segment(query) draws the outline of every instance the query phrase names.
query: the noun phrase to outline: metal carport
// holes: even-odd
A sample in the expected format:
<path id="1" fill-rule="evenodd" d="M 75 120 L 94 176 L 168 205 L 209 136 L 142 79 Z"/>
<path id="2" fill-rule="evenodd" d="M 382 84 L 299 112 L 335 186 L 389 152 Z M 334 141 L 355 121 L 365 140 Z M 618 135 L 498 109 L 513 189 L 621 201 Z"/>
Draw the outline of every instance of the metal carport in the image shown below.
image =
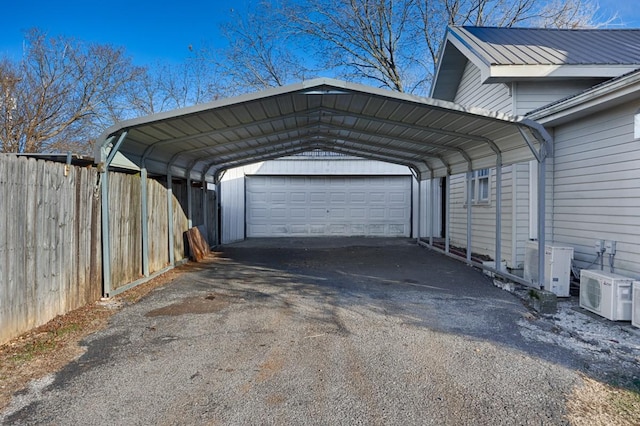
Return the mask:
<path id="1" fill-rule="evenodd" d="M 552 139 L 542 125 L 530 120 L 475 108 L 467 108 L 453 103 L 323 78 L 191 107 L 120 122 L 105 131 L 95 145 L 95 161 L 101 167 L 103 230 L 103 275 L 105 295 L 111 295 L 108 220 L 108 170 L 116 154 L 120 153 L 140 168 L 141 181 L 145 183 L 148 173 L 166 176 L 169 183 L 175 176 L 187 180 L 187 188 L 193 180 L 217 184 L 222 173 L 229 168 L 317 149 L 409 166 L 421 187 L 427 179 L 433 185 L 434 179 L 484 168 L 496 167 L 496 234 L 495 259 L 501 259 L 501 166 L 534 159 L 538 160 L 538 246 L 545 247 L 545 160 L 552 147 Z M 147 224 L 142 221 L 143 275 L 149 276 L 145 258 L 148 246 Z M 471 209 L 467 209 L 467 262 L 471 263 Z M 539 283 L 544 282 L 544 256 L 539 256 Z M 169 264 L 175 264 L 172 248 L 173 233 L 169 232 Z M 449 255 L 449 233 L 447 220 L 444 251 Z M 189 191 L 187 216 L 191 218 L 191 199 Z M 145 192 L 142 193 L 142 212 L 146 209 Z M 425 212 L 429 224 L 433 212 Z M 433 248 L 433 237 L 430 232 L 429 245 Z M 169 207 L 169 227 L 172 222 Z"/>

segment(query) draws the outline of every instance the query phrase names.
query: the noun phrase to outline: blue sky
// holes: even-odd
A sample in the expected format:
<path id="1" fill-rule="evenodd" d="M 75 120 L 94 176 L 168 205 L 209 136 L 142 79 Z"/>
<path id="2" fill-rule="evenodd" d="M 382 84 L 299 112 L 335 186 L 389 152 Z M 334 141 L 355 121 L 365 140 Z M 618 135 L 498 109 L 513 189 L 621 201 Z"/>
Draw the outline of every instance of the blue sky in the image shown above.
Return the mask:
<path id="1" fill-rule="evenodd" d="M 204 41 L 214 44 L 219 38 L 219 26 L 229 15 L 230 5 L 242 5 L 243 1 L 198 0 L 166 1 L 107 0 L 103 2 L 70 0 L 55 1 L 29 0 L 8 0 L 3 2 L 2 11 L 3 18 L 0 27 L 0 55 L 20 55 L 24 30 L 37 27 L 53 35 L 63 35 L 87 41 L 124 47 L 137 64 L 145 64 L 160 61 L 180 61 L 189 55 L 188 45 L 199 45 Z"/>
<path id="2" fill-rule="evenodd" d="M 231 8 L 241 9 L 252 0 L 223 1 L 219 0 L 153 1 L 112 0 L 97 2 L 90 0 L 79 1 L 5 0 L 2 9 L 2 23 L 0 27 L 0 56 L 20 57 L 24 30 L 37 27 L 53 35 L 63 35 L 77 38 L 81 40 L 124 47 L 137 65 L 151 64 L 161 61 L 180 62 L 189 55 L 188 45 L 200 46 L 204 42 L 213 45 L 220 42 L 219 25 L 227 19 Z M 628 27 L 640 27 L 640 0 L 599 0 L 602 16 L 610 16 L 617 11 L 622 25 Z"/>

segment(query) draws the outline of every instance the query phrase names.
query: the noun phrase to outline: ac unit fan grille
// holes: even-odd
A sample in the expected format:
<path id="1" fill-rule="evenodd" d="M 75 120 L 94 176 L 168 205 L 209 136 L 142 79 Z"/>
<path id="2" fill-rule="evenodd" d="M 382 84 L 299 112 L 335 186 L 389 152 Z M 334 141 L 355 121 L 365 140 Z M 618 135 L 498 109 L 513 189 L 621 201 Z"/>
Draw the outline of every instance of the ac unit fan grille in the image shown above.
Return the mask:
<path id="1" fill-rule="evenodd" d="M 584 286 L 581 290 L 580 296 L 584 305 L 588 306 L 592 309 L 600 311 L 601 307 L 601 302 L 602 296 L 601 289 L 601 285 L 599 281 L 595 279 L 591 278 L 587 278 Z"/>

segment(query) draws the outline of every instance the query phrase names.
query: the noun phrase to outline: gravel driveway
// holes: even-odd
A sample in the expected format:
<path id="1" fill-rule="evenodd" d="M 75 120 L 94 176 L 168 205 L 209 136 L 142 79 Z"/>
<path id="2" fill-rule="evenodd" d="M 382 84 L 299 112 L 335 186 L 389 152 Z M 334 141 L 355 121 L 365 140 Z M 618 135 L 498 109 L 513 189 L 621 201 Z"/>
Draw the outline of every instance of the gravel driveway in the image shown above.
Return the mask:
<path id="1" fill-rule="evenodd" d="M 249 241 L 228 246 L 212 260 L 195 266 L 176 280 L 116 314 L 108 328 L 87 339 L 87 353 L 55 376 L 44 378 L 23 395 L 22 405 L 4 417 L 5 424 L 116 424 L 120 425 L 227 424 L 422 424 L 523 424 L 564 424 L 566 397 L 580 380 L 575 368 L 585 362 L 567 349 L 523 337 L 520 324 L 532 316 L 518 298 L 493 286 L 488 278 L 472 268 L 419 247 L 408 240 L 343 239 Z"/>

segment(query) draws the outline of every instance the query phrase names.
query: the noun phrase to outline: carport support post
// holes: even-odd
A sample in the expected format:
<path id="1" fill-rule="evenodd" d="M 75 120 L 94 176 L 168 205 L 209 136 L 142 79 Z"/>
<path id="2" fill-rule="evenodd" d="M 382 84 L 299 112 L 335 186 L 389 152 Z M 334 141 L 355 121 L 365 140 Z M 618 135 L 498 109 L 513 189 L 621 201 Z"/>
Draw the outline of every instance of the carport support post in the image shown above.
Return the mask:
<path id="1" fill-rule="evenodd" d="M 466 175 L 467 189 L 467 196 L 466 200 L 467 210 L 467 245 L 466 256 L 467 262 L 471 262 L 472 233 L 472 205 L 473 177 L 473 171 L 469 170 Z"/>
<path id="2" fill-rule="evenodd" d="M 143 274 L 145 277 L 149 277 L 149 257 L 148 253 L 149 249 L 148 224 L 148 205 L 147 182 L 147 171 L 146 167 L 142 167 L 141 170 L 140 180 L 141 186 L 141 219 L 142 253 L 142 258 Z"/>
<path id="3" fill-rule="evenodd" d="M 502 219 L 502 164 L 501 157 L 499 154 L 496 166 L 496 222 L 495 260 L 495 269 L 499 271 L 501 270 L 501 241 Z M 515 173 L 514 169 L 511 173 Z"/>
<path id="4" fill-rule="evenodd" d="M 419 243 L 421 239 L 421 235 L 422 205 L 422 180 L 420 175 L 418 178 L 418 199 L 417 204 L 418 202 L 417 211 L 417 243 Z"/>
<path id="5" fill-rule="evenodd" d="M 542 152 L 541 159 L 538 164 L 538 278 L 539 276 L 538 283 L 539 288 L 544 288 L 545 279 L 544 275 L 545 269 L 545 217 L 546 207 L 545 203 L 546 193 L 546 153 L 543 145 L 541 149 Z"/>
<path id="6" fill-rule="evenodd" d="M 222 244 L 221 235 L 220 236 L 221 230 L 221 216 L 220 218 L 221 212 L 221 184 L 219 180 L 215 184 L 216 189 L 215 206 L 214 211 L 215 221 L 214 225 L 215 233 L 215 246 Z"/>
<path id="7" fill-rule="evenodd" d="M 128 133 L 126 129 L 120 136 L 116 143 L 112 147 L 107 155 L 107 146 L 113 141 L 114 137 L 112 136 L 107 139 L 100 149 L 100 159 L 103 166 L 101 172 L 101 225 L 102 229 L 103 285 L 103 295 L 108 298 L 112 290 L 111 275 L 110 233 L 109 218 L 109 180 L 108 175 L 109 166 L 113 160 Z"/>
<path id="8" fill-rule="evenodd" d="M 203 212 L 202 210 L 203 218 L 203 225 L 205 226 L 206 234 L 210 233 L 209 232 L 207 228 L 208 221 L 207 208 L 208 203 L 207 202 L 207 196 L 208 194 L 207 189 L 207 185 L 206 180 L 202 179 L 202 189 L 201 187 L 202 194 L 202 206 Z M 208 235 L 204 235 L 208 242 L 208 239 L 209 241 Z"/>
<path id="9" fill-rule="evenodd" d="M 167 197 L 168 219 L 168 235 L 169 263 L 171 266 L 175 266 L 174 241 L 173 211 L 172 179 L 171 169 L 169 168 L 167 172 Z"/>
<path id="10" fill-rule="evenodd" d="M 192 212 L 193 212 L 192 207 L 193 200 L 192 199 L 192 183 L 190 175 L 190 171 L 191 170 L 187 171 L 186 183 L 187 195 L 187 204 L 188 226 L 189 230 L 193 227 Z"/>
<path id="11" fill-rule="evenodd" d="M 446 189 L 443 184 L 443 189 L 445 192 L 445 237 L 445 252 L 450 254 L 450 189 L 449 191 L 450 183 L 450 174 L 447 172 L 444 182 L 446 186 Z"/>
<path id="12" fill-rule="evenodd" d="M 109 194 L 108 171 L 108 165 L 105 164 L 101 172 L 101 209 L 102 243 L 102 251 L 103 263 L 102 267 L 103 271 L 103 294 L 106 298 L 111 292 L 111 267 L 110 244 L 109 210 Z"/>
<path id="13" fill-rule="evenodd" d="M 430 180 L 429 208 L 428 220 L 429 232 L 428 230 L 429 238 L 429 245 L 433 248 L 433 231 L 435 220 L 435 194 L 434 196 L 435 190 L 435 178 L 432 176 Z"/>

